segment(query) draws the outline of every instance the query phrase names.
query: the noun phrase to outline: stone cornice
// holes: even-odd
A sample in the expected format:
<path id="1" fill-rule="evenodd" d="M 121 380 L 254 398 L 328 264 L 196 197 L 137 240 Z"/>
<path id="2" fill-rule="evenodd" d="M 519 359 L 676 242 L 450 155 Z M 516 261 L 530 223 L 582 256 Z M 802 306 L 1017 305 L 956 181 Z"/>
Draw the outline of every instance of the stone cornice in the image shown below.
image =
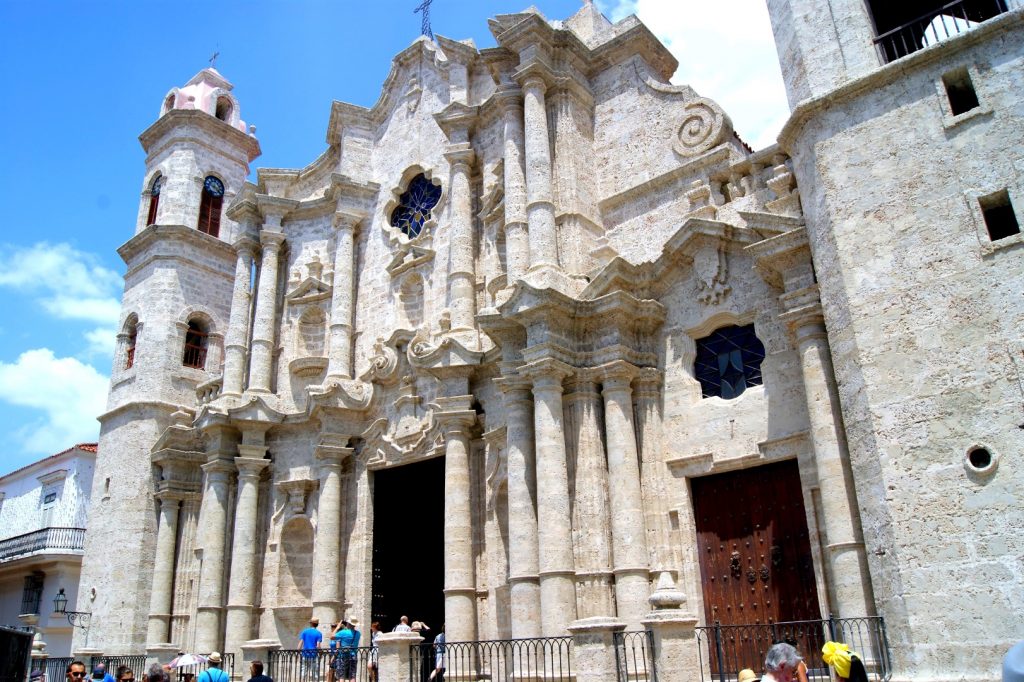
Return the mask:
<path id="1" fill-rule="evenodd" d="M 453 62 L 467 66 L 471 65 L 476 59 L 479 53 L 471 39 L 468 44 L 436 34 L 435 38 L 441 49 L 445 57 Z"/>
<path id="2" fill-rule="evenodd" d="M 181 225 L 161 225 L 157 224 L 146 227 L 118 248 L 118 253 L 129 268 L 126 277 L 149 260 L 138 262 L 140 256 L 148 255 L 154 257 L 161 246 L 170 243 L 182 243 L 192 247 L 197 256 L 201 255 L 203 259 L 197 258 L 195 263 L 208 260 L 209 256 L 219 256 L 234 262 L 234 250 L 231 245 L 215 237 L 205 234 L 194 228 Z M 166 257 L 188 259 L 180 252 L 176 251 L 172 253 L 168 253 Z"/>
<path id="3" fill-rule="evenodd" d="M 840 111 L 847 102 L 868 91 L 876 90 L 906 78 L 909 73 L 920 70 L 939 60 L 946 59 L 988 40 L 1001 31 L 1009 35 L 1019 34 L 1024 27 L 1024 9 L 1012 11 L 977 24 L 967 31 L 940 41 L 935 44 L 888 63 L 863 76 L 849 81 L 821 96 L 800 102 L 794 109 L 778 137 L 779 144 L 788 151 L 792 150 L 808 121 L 815 116 L 831 110 Z"/>
<path id="4" fill-rule="evenodd" d="M 811 263 L 811 254 L 806 229 L 801 227 L 747 246 L 745 250 L 754 257 L 755 268 L 766 282 L 780 290 L 784 288 L 784 273 L 796 266 Z"/>
<path id="5" fill-rule="evenodd" d="M 152 147 L 165 137 L 181 133 L 176 128 L 196 127 L 218 139 L 225 140 L 246 154 L 247 161 L 251 162 L 261 154 L 260 144 L 256 138 L 205 112 L 193 109 L 171 109 L 139 135 L 139 141 L 148 155 Z"/>

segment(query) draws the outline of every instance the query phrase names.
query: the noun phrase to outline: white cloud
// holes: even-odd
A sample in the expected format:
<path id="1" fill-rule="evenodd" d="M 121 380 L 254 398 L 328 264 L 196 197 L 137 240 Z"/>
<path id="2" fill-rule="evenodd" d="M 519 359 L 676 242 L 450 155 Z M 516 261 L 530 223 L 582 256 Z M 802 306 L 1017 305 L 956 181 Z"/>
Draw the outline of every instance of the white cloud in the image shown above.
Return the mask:
<path id="1" fill-rule="evenodd" d="M 110 358 L 116 345 L 117 329 L 113 327 L 98 327 L 83 333 L 87 343 L 86 354 L 89 357 L 98 356 Z"/>
<path id="2" fill-rule="evenodd" d="M 599 0 L 598 5 L 613 22 L 633 13 L 666 45 L 680 63 L 673 83 L 691 85 L 699 94 L 717 101 L 731 118 L 739 135 L 757 150 L 773 144 L 789 112 L 765 0 L 732 0 L 727 3 L 706 2 L 702 0 L 667 1 L 663 0 Z"/>
<path id="3" fill-rule="evenodd" d="M 0 259 L 0 286 L 12 288 L 36 297 L 47 312 L 60 319 L 86 320 L 108 325 L 115 325 L 120 311 L 118 296 L 123 282 L 117 273 L 103 266 L 95 255 L 78 250 L 66 243 L 51 244 L 40 242 L 28 247 L 4 245 Z"/>
<path id="4" fill-rule="evenodd" d="M 104 409 L 109 380 L 92 367 L 73 358 L 56 358 L 50 349 L 42 348 L 23 352 L 14 363 L 0 363 L 0 400 L 13 405 L 42 411 L 45 416 L 25 425 L 14 434 L 24 451 L 45 454 L 54 453 L 78 442 L 94 441 L 98 438 L 99 426 L 95 419 Z"/>

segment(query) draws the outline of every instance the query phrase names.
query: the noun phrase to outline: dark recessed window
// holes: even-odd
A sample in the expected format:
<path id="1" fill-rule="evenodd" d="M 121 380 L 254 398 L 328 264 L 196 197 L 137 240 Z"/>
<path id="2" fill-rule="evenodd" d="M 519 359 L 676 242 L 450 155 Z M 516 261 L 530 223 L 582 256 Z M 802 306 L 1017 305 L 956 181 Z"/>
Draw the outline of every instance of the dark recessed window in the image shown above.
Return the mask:
<path id="1" fill-rule="evenodd" d="M 1008 193 L 1005 189 L 984 197 L 979 198 L 979 203 L 981 207 L 988 232 L 992 241 L 1003 239 L 1020 233 L 1019 225 Z"/>
<path id="2" fill-rule="evenodd" d="M 150 199 L 147 218 L 146 225 L 151 225 L 156 223 L 157 212 L 162 182 L 162 176 L 158 174 L 152 181 L 150 189 Z"/>
<path id="3" fill-rule="evenodd" d="M 231 100 L 226 97 L 219 97 L 216 102 L 215 113 L 215 117 L 223 121 L 230 121 L 233 107 L 232 106 Z"/>
<path id="4" fill-rule="evenodd" d="M 186 332 L 183 357 L 182 362 L 183 366 L 199 369 L 204 369 L 208 344 L 208 332 L 196 321 L 191 321 Z"/>
<path id="5" fill-rule="evenodd" d="M 979 107 L 979 102 L 969 73 L 966 68 L 961 68 L 943 75 L 942 79 L 950 105 L 952 115 L 958 115 Z"/>
<path id="6" fill-rule="evenodd" d="M 50 504 L 55 502 L 57 497 L 57 492 L 51 492 L 46 494 L 43 500 L 43 504 Z"/>
<path id="7" fill-rule="evenodd" d="M 400 196 L 400 204 L 391 212 L 391 225 L 402 230 L 408 237 L 412 238 L 418 235 L 426 221 L 431 218 L 431 211 L 437 204 L 441 196 L 441 187 L 430 182 L 422 173 L 412 179 L 405 193 Z"/>
<path id="8" fill-rule="evenodd" d="M 877 32 L 875 42 L 884 61 L 889 62 L 914 52 L 935 43 L 962 33 L 978 24 L 1008 11 L 1007 1 L 1003 0 L 904 0 L 897 2 L 890 0 L 866 0 Z"/>
<path id="9" fill-rule="evenodd" d="M 719 328 L 708 337 L 698 340 L 695 367 L 695 375 L 701 385 L 703 397 L 720 397 L 726 399 L 738 397 L 749 387 L 762 384 L 761 365 L 765 355 L 764 346 L 756 336 L 753 325 L 735 326 Z"/>
<path id="10" fill-rule="evenodd" d="M 200 231 L 215 237 L 219 236 L 219 227 L 224 191 L 224 186 L 220 179 L 213 176 L 207 176 L 204 181 L 200 206 L 198 227 Z"/>

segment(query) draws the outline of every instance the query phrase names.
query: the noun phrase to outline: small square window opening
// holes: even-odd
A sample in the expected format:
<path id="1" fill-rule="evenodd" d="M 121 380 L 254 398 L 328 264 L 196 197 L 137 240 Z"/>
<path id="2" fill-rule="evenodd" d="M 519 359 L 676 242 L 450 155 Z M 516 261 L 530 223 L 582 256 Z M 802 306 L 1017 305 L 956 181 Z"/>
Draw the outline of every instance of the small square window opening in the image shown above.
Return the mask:
<path id="1" fill-rule="evenodd" d="M 950 105 L 951 113 L 955 116 L 968 112 L 979 107 L 979 101 L 974 86 L 967 68 L 962 67 L 943 75 L 942 79 Z"/>
<path id="2" fill-rule="evenodd" d="M 1004 239 L 1020 233 L 1020 229 L 1015 212 L 1006 189 L 979 198 L 979 200 L 987 230 L 992 241 Z"/>

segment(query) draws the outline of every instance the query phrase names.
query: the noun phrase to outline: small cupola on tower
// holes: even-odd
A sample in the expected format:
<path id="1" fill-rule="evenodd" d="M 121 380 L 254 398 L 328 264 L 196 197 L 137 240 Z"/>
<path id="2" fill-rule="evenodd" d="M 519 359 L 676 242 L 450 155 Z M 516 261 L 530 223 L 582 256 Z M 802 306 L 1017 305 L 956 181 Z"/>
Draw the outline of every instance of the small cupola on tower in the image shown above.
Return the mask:
<path id="1" fill-rule="evenodd" d="M 164 98 L 160 113 L 161 118 L 173 109 L 195 110 L 202 111 L 222 121 L 243 132 L 248 132 L 245 122 L 241 119 L 239 104 L 232 92 L 234 86 L 213 67 L 208 67 L 196 74 L 185 86 L 172 89 Z"/>

